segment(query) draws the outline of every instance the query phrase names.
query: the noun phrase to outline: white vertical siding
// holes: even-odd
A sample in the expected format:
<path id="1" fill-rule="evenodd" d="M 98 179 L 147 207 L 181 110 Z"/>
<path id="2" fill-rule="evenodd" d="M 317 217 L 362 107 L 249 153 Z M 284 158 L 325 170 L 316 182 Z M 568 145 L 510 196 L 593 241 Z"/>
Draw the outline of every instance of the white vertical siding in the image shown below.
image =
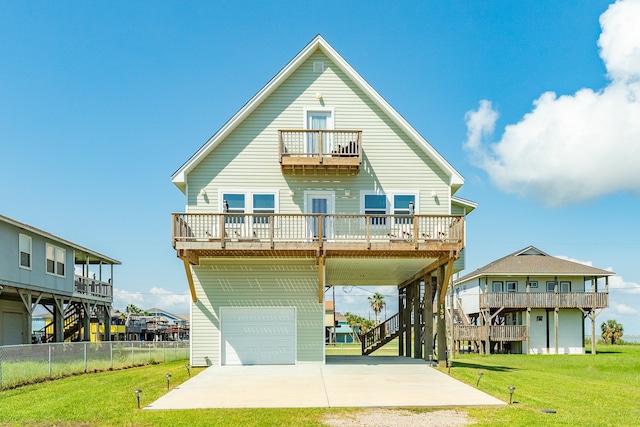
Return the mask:
<path id="1" fill-rule="evenodd" d="M 315 260 L 295 260 L 247 261 L 240 263 L 231 263 L 227 260 L 211 260 L 198 267 L 194 267 L 194 280 L 198 301 L 192 307 L 192 364 L 199 366 L 210 364 L 216 365 L 220 364 L 220 307 L 295 307 L 297 315 L 297 362 L 323 362 L 324 338 L 324 306 L 317 301 L 318 286 L 318 274 Z"/>

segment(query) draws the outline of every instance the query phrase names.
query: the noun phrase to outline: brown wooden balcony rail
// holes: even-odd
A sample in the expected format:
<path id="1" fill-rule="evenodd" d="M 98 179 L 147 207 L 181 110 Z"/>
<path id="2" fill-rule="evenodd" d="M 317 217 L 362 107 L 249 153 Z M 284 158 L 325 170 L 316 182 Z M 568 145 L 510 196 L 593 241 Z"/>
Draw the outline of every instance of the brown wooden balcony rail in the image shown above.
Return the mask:
<path id="1" fill-rule="evenodd" d="M 480 294 L 480 307 L 485 309 L 502 307 L 509 308 L 545 308 L 549 307 L 568 308 L 604 308 L 608 307 L 608 293 L 604 292 L 568 292 L 564 293 L 544 292 L 531 292 L 527 293 L 519 292 L 489 292 Z"/>
<path id="2" fill-rule="evenodd" d="M 396 242 L 415 245 L 416 250 L 420 243 L 432 242 L 457 244 L 461 246 L 464 239 L 464 217 L 457 215 L 387 215 L 335 214 L 264 214 L 194 213 L 173 213 L 172 241 L 174 246 L 180 242 L 247 242 L 278 243 L 307 242 L 360 243 L 370 244 Z"/>
<path id="3" fill-rule="evenodd" d="M 489 328 L 490 339 L 494 341 L 523 341 L 527 339 L 527 325 L 491 325 Z M 455 325 L 455 340 L 460 341 L 483 341 L 487 339 L 487 326 L 459 325 Z"/>
<path id="4" fill-rule="evenodd" d="M 75 275 L 75 292 L 82 294 L 106 298 L 113 298 L 113 285 L 110 283 L 87 277 Z"/>
<path id="5" fill-rule="evenodd" d="M 321 159 L 325 157 L 330 157 L 361 158 L 362 144 L 361 142 L 362 130 L 278 130 L 279 142 L 279 153 L 281 161 L 285 157 L 313 157 Z"/>
<path id="6" fill-rule="evenodd" d="M 494 341 L 522 341 L 527 339 L 527 325 L 490 325 L 489 330 L 490 339 Z"/>

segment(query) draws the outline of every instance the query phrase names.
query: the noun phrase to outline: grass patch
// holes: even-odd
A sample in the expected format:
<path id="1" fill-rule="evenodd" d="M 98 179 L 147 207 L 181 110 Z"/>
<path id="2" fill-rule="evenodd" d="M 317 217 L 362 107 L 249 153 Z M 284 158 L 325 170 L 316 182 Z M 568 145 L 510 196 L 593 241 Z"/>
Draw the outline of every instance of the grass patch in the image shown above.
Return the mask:
<path id="1" fill-rule="evenodd" d="M 452 376 L 475 386 L 479 371 L 484 372 L 478 388 L 506 402 L 509 398 L 508 386 L 515 385 L 514 404 L 504 408 L 457 408 L 465 412 L 481 426 L 499 426 L 562 425 L 635 426 L 640 418 L 640 345 L 600 346 L 598 355 L 557 356 L 553 355 L 528 356 L 524 355 L 487 355 L 465 354 L 456 358 L 451 369 Z M 143 391 L 141 401 L 145 406 L 166 393 L 166 373 L 172 374 L 171 387 L 176 387 L 189 378 L 183 360 L 123 370 L 76 376 L 17 388 L 0 392 L 0 425 L 7 426 L 152 426 L 161 425 L 184 426 L 321 426 L 326 415 L 352 417 L 364 409 L 353 408 L 339 409 L 225 409 L 150 411 L 138 410 L 133 390 L 140 387 Z M 541 409 L 554 409 L 557 414 L 543 414 Z M 413 412 L 427 412 L 434 409 L 418 408 Z M 200 372 L 201 368 L 192 368 L 192 376 Z M 392 350 L 389 355 L 397 355 Z"/>

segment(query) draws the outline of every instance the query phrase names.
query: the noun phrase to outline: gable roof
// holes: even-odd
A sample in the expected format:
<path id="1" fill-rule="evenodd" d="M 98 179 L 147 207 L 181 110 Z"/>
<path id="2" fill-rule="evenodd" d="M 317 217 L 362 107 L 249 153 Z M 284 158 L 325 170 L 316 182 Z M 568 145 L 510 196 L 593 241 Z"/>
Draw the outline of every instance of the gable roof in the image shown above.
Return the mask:
<path id="1" fill-rule="evenodd" d="M 40 229 L 20 222 L 6 216 L 0 215 L 0 221 L 11 225 L 23 230 L 43 237 L 50 240 L 70 247 L 86 256 L 90 264 L 104 263 L 116 265 L 121 265 L 121 262 L 79 245 Z"/>
<path id="2" fill-rule="evenodd" d="M 450 180 L 449 185 L 453 187 L 452 194 L 463 185 L 464 179 L 406 120 L 381 97 L 323 38 L 319 34 L 308 44 L 250 100 L 228 121 L 193 155 L 172 175 L 172 182 L 185 193 L 186 187 L 186 175 L 192 170 L 222 141 L 272 93 L 290 76 L 315 52 L 319 50 L 324 54 L 339 68 L 403 131 L 446 173 Z"/>
<path id="3" fill-rule="evenodd" d="M 602 277 L 615 275 L 614 272 L 593 267 L 583 264 L 551 256 L 538 249 L 533 246 L 530 246 L 521 250 L 494 261 L 456 280 L 456 284 L 484 276 L 522 276 L 531 275 L 573 276 L 577 275 Z"/>

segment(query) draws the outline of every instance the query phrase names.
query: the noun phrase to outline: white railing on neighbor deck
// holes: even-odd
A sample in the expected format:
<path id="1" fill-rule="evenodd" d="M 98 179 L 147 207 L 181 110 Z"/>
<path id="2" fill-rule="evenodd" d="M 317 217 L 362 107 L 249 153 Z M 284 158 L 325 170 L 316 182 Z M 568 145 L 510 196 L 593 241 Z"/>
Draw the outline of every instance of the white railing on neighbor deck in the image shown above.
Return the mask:
<path id="1" fill-rule="evenodd" d="M 56 378 L 82 372 L 97 371 L 129 367 L 157 362 L 166 362 L 189 359 L 189 341 L 181 341 L 142 342 L 134 341 L 103 341 L 98 342 L 56 343 L 0 346 L 0 389 L 15 386 L 49 378 Z"/>

